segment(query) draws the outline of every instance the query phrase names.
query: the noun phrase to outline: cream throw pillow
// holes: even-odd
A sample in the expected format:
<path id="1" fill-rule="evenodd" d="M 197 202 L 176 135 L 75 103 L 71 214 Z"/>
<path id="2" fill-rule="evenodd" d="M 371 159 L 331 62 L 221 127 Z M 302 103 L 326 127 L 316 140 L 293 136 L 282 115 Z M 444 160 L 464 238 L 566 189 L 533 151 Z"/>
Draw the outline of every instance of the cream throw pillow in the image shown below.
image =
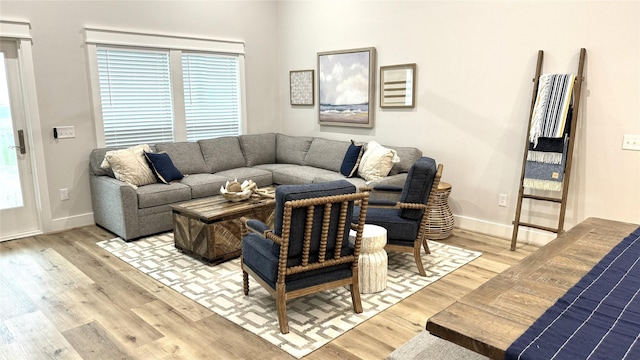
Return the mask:
<path id="1" fill-rule="evenodd" d="M 367 144 L 366 149 L 361 159 L 358 170 L 358 175 L 368 181 L 375 180 L 387 176 L 394 164 L 400 161 L 398 156 L 396 150 L 386 148 L 373 140 Z"/>
<path id="2" fill-rule="evenodd" d="M 131 185 L 135 188 L 139 186 L 158 182 L 157 181 L 144 156 L 144 152 L 152 152 L 151 148 L 146 144 L 134 146 L 126 149 L 107 151 L 104 159 L 101 165 L 102 168 L 110 168 L 112 169 L 116 179 L 127 183 Z"/>

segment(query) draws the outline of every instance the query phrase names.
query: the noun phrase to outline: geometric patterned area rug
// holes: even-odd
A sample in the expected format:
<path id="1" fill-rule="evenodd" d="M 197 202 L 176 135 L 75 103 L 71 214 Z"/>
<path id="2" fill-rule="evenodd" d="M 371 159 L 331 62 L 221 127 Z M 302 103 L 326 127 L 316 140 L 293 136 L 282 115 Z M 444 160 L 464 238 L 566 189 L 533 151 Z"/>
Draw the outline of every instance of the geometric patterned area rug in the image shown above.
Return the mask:
<path id="1" fill-rule="evenodd" d="M 349 290 L 345 287 L 330 290 L 287 301 L 290 333 L 280 334 L 274 298 L 250 277 L 250 291 L 248 296 L 243 295 L 239 258 L 212 267 L 182 253 L 174 247 L 173 233 L 169 232 L 131 242 L 125 242 L 118 238 L 97 243 L 101 247 L 145 274 L 247 330 L 259 336 L 297 358 L 305 356 L 361 323 L 479 256 L 481 252 L 471 251 L 436 242 L 429 242 L 431 255 L 423 254 L 423 262 L 427 277 L 418 276 L 412 253 L 389 252 L 387 289 L 374 294 L 361 294 L 363 313 L 359 314 L 354 313 Z"/>

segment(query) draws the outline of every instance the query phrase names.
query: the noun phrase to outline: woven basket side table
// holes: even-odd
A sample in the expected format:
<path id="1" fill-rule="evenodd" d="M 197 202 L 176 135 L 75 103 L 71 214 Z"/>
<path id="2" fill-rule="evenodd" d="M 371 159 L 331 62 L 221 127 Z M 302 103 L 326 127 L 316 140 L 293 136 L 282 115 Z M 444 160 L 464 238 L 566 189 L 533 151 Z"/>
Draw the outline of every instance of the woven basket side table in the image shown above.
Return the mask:
<path id="1" fill-rule="evenodd" d="M 426 235 L 427 239 L 436 240 L 445 239 L 452 235 L 451 234 L 454 226 L 454 220 L 453 215 L 448 203 L 448 200 L 452 187 L 450 183 L 440 182 L 438 187 L 434 195 L 434 204 L 428 215 L 427 222 L 425 226 Z"/>

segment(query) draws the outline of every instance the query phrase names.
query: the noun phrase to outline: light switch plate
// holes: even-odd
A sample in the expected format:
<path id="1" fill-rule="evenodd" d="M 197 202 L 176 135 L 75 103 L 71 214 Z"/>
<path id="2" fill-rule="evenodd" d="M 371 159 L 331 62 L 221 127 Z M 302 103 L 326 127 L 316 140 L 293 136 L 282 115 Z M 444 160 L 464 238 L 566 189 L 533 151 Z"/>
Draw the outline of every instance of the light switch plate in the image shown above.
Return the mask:
<path id="1" fill-rule="evenodd" d="M 57 137 L 58 139 L 67 138 L 75 138 L 75 127 L 73 126 L 58 126 L 54 128 L 57 132 Z"/>
<path id="2" fill-rule="evenodd" d="M 507 206 L 508 198 L 507 194 L 499 194 L 498 201 L 498 205 L 502 207 L 506 207 Z"/>

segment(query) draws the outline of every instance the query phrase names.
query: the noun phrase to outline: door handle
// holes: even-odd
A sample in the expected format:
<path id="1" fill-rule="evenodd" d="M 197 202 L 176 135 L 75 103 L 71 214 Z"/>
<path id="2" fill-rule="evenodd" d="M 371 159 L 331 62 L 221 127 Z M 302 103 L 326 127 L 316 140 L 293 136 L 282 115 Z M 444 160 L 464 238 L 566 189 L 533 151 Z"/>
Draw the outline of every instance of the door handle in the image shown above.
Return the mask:
<path id="1" fill-rule="evenodd" d="M 22 130 L 18 130 L 19 147 L 21 155 L 26 153 L 26 150 L 24 138 L 24 131 Z"/>
<path id="2" fill-rule="evenodd" d="M 9 146 L 9 148 L 15 149 L 19 149 L 21 155 L 26 153 L 26 149 L 24 139 L 24 131 L 22 130 L 18 130 L 18 138 L 19 146 Z"/>

